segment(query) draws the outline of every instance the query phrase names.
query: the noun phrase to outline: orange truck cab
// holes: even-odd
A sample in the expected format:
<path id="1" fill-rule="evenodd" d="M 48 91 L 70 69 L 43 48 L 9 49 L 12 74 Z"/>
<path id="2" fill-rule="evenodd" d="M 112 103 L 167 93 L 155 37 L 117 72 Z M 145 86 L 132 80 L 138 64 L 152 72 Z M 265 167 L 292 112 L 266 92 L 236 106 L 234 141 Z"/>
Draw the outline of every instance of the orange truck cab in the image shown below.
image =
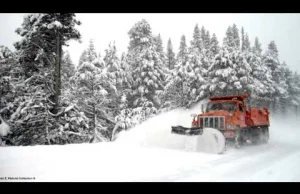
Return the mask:
<path id="1" fill-rule="evenodd" d="M 245 99 L 249 98 L 247 93 L 239 96 L 226 96 L 210 97 L 210 101 L 205 108 L 202 106 L 202 113 L 197 115 L 195 113 L 193 116 L 192 127 L 214 128 L 220 130 L 223 134 L 226 139 L 230 140 L 234 140 L 237 146 L 246 142 L 247 139 L 253 142 L 261 142 L 266 143 L 269 138 L 269 112 L 267 108 L 262 108 L 262 109 L 246 106 Z"/>

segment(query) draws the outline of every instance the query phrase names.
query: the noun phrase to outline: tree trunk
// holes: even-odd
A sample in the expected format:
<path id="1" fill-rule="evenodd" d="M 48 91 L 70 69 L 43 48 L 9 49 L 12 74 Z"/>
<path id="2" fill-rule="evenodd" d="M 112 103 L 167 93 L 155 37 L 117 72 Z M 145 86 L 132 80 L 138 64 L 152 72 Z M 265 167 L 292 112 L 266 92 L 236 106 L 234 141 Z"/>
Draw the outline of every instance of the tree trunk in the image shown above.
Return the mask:
<path id="1" fill-rule="evenodd" d="M 118 124 L 117 122 L 112 132 L 111 141 L 114 141 L 115 139 L 115 134 L 117 129 L 118 129 L 120 125 L 119 121 Z"/>
<path id="2" fill-rule="evenodd" d="M 94 104 L 93 111 L 94 115 L 93 116 L 93 122 L 92 120 L 93 124 L 94 134 L 94 138 L 93 143 L 95 143 L 98 138 L 97 137 L 96 121 L 96 119 L 95 106 Z"/>
<path id="3" fill-rule="evenodd" d="M 170 57 L 171 59 L 170 54 L 170 52 L 168 58 L 169 66 L 169 70 L 171 70 L 171 62 Z"/>
<path id="4" fill-rule="evenodd" d="M 60 78 L 61 56 L 61 48 L 60 39 L 59 35 L 57 35 L 56 40 L 56 56 L 55 73 L 55 96 L 54 98 L 55 102 L 54 113 L 56 114 L 58 111 L 59 104 L 60 86 Z"/>

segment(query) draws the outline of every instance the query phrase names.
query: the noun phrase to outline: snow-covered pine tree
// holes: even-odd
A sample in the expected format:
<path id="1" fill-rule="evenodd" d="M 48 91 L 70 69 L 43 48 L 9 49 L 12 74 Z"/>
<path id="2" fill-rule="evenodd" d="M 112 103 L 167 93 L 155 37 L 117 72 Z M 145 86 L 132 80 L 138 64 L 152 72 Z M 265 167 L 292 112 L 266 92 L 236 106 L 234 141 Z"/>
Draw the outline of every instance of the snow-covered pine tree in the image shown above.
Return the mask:
<path id="1" fill-rule="evenodd" d="M 125 53 L 122 53 L 119 69 L 116 69 L 116 72 L 121 72 L 121 87 L 117 89 L 119 95 L 118 96 L 119 110 L 117 116 L 115 116 L 115 120 L 118 125 L 119 123 L 118 127 L 115 127 L 113 133 L 112 137 L 119 131 L 123 129 L 127 130 L 128 129 L 139 123 L 139 121 L 138 120 L 135 124 L 134 119 L 133 111 L 132 107 L 129 107 L 129 102 L 133 102 L 134 100 L 132 95 L 131 94 L 132 91 L 131 86 L 133 82 L 131 71 L 132 71 L 128 63 Z"/>
<path id="2" fill-rule="evenodd" d="M 215 34 L 216 33 L 213 33 L 210 43 L 210 51 L 212 54 L 212 58 L 214 58 L 219 52 L 220 48 L 219 43 Z"/>
<path id="3" fill-rule="evenodd" d="M 70 55 L 68 51 L 65 51 L 62 57 L 62 63 L 61 61 L 62 66 L 61 70 L 62 80 L 62 89 L 64 90 L 68 88 L 69 84 L 69 78 L 73 76 L 75 73 L 75 66 L 71 60 Z"/>
<path id="4" fill-rule="evenodd" d="M 51 73 L 55 81 L 50 85 L 54 85 L 53 88 L 54 93 L 51 94 L 51 99 L 55 104 L 51 111 L 56 114 L 59 110 L 59 99 L 61 87 L 61 66 L 62 46 L 68 46 L 68 41 L 72 39 L 76 40 L 80 40 L 80 32 L 74 27 L 81 24 L 75 18 L 75 13 L 54 13 L 44 14 L 38 13 L 40 14 L 30 14 L 25 17 L 21 28 L 19 28 L 15 31 L 24 38 L 15 44 L 16 49 L 20 52 L 20 61 L 24 66 L 28 78 L 33 74 L 30 72 L 38 72 L 40 67 L 47 67 L 52 71 Z"/>
<path id="5" fill-rule="evenodd" d="M 297 108 L 300 104 L 300 82 L 297 82 L 297 74 L 292 71 L 286 66 L 284 69 L 284 75 L 286 79 L 287 88 L 287 92 L 288 94 L 286 99 L 284 99 L 284 103 L 285 109 L 288 113 L 296 113 L 297 111 L 296 106 Z"/>
<path id="6" fill-rule="evenodd" d="M 222 48 L 213 61 L 208 71 L 209 71 L 210 83 L 206 86 L 209 90 L 211 95 L 228 95 L 239 94 L 245 92 L 249 83 L 251 83 L 251 78 L 250 76 L 251 68 L 247 60 L 247 56 L 243 53 L 237 50 L 233 52 L 229 52 L 226 46 Z"/>
<path id="7" fill-rule="evenodd" d="M 160 57 L 158 52 L 156 50 L 156 46 L 153 37 L 151 28 L 148 22 L 144 18 L 133 26 L 128 33 L 130 38 L 130 44 L 128 54 L 128 62 L 132 69 L 132 74 L 134 82 L 132 86 L 133 92 L 133 101 L 130 107 L 137 108 L 146 113 L 140 113 L 145 116 L 141 119 L 144 120 L 157 111 L 157 108 L 161 106 L 161 101 L 158 96 L 164 88 L 165 75 L 166 69 Z"/>
<path id="8" fill-rule="evenodd" d="M 135 97 L 134 106 L 139 106 L 142 102 L 147 101 L 154 107 L 158 108 L 160 105 L 160 101 L 157 97 L 157 92 L 164 89 L 164 76 L 165 68 L 161 59 L 159 55 L 161 54 L 156 51 L 156 46 L 154 42 L 151 28 L 148 22 L 143 19 L 134 25 L 129 32 L 130 42 L 134 43 L 132 48 L 128 51 L 129 55 L 129 63 L 131 66 L 133 71 L 132 72 L 134 82 L 133 85 L 133 90 Z"/>
<path id="9" fill-rule="evenodd" d="M 202 38 L 198 25 L 197 23 L 194 29 L 193 36 L 193 40 L 192 38 L 191 44 L 190 42 L 192 48 L 196 48 L 200 51 L 199 52 L 201 51 L 203 47 Z M 183 35 L 181 40 L 183 41 L 183 37 Z M 185 41 L 184 39 L 184 43 Z M 185 39 L 185 36 L 184 38 Z"/>
<path id="10" fill-rule="evenodd" d="M 206 47 L 207 39 L 206 30 L 204 26 L 202 26 L 200 32 L 201 46 L 201 48 L 205 49 Z"/>
<path id="11" fill-rule="evenodd" d="M 187 75 L 186 66 L 188 59 L 188 49 L 186 44 L 186 40 L 184 35 L 182 35 L 180 42 L 179 53 L 178 51 L 177 57 L 176 64 L 170 75 L 167 79 L 167 84 L 165 88 L 164 95 L 166 100 L 163 106 L 167 108 L 167 109 L 171 109 L 177 107 L 182 107 L 187 106 L 188 102 L 188 98 L 189 88 L 187 80 Z M 192 43 L 191 47 L 195 48 L 195 50 L 199 50 L 197 44 Z"/>
<path id="12" fill-rule="evenodd" d="M 209 31 L 207 30 L 206 32 L 204 44 L 206 50 L 209 50 L 210 46 L 211 39 Z"/>
<path id="13" fill-rule="evenodd" d="M 188 56 L 188 60 L 185 67 L 185 79 L 187 83 L 188 88 L 187 92 L 188 94 L 188 98 L 187 107 L 193 105 L 206 96 L 204 89 L 205 89 L 205 85 L 207 80 L 205 78 L 207 75 L 207 69 L 209 64 L 208 59 L 206 56 L 201 53 L 200 53 L 198 49 L 190 49 L 190 52 Z M 206 50 L 205 48 L 202 50 Z"/>
<path id="14" fill-rule="evenodd" d="M 100 68 L 96 66 L 94 62 L 89 62 L 89 58 L 88 61 L 84 61 L 82 64 L 77 67 L 75 74 L 71 79 L 71 82 L 77 89 L 74 90 L 77 100 L 77 105 L 80 109 L 84 111 L 85 115 L 90 119 L 90 130 L 89 132 L 93 133 L 93 139 L 90 141 L 106 141 L 110 139 L 109 135 L 107 131 L 109 124 L 114 124 L 113 117 L 109 114 L 111 110 L 108 105 L 110 101 L 108 97 L 108 91 L 113 85 L 109 83 L 105 70 Z"/>
<path id="15" fill-rule="evenodd" d="M 67 114 L 73 112 L 73 117 L 82 120 L 76 122 L 76 129 L 80 130 L 81 123 L 85 122 L 84 116 L 77 114 L 75 108 L 70 108 L 69 103 L 59 104 L 58 97 L 61 97 L 60 92 L 61 62 L 62 46 L 67 46 L 69 39 L 80 39 L 80 33 L 74 28 L 81 23 L 75 19 L 75 14 L 71 13 L 64 14 L 54 13 L 49 14 L 30 14 L 25 16 L 22 26 L 15 31 L 24 38 L 15 44 L 17 50 L 19 61 L 26 73 L 24 79 L 24 83 L 18 84 L 20 86 L 18 98 L 14 99 L 15 112 L 9 120 L 16 125 L 13 129 L 14 138 L 21 139 L 18 143 L 23 145 L 49 143 L 65 143 L 72 142 L 72 138 L 63 138 L 64 131 L 62 126 L 66 124 L 63 118 L 69 118 Z M 41 130 L 29 130 L 34 128 L 33 125 Z M 68 125 L 65 130 L 71 129 Z M 83 124 L 83 128 L 87 127 Z"/>
<path id="16" fill-rule="evenodd" d="M 87 119 L 82 115 L 76 107 L 72 106 L 68 100 L 62 100 L 62 107 L 59 113 L 54 115 L 49 111 L 52 103 L 49 99 L 49 95 L 47 81 L 54 78 L 48 73 L 43 73 L 48 70 L 45 66 L 40 72 L 36 72 L 32 77 L 26 79 L 24 76 L 16 82 L 14 84 L 15 97 L 10 108 L 13 112 L 8 120 L 12 129 L 12 133 L 9 138 L 14 145 L 29 145 L 52 144 L 64 144 L 68 143 L 85 142 L 89 140 L 89 135 L 85 132 L 88 127 Z"/>
<path id="17" fill-rule="evenodd" d="M 86 52 L 85 54 L 86 60 L 84 60 L 84 61 L 92 63 L 93 62 L 97 59 L 97 53 L 96 53 L 93 39 L 92 38 L 89 42 L 89 45 L 87 49 L 86 48 Z"/>
<path id="18" fill-rule="evenodd" d="M 185 63 L 187 59 L 188 53 L 188 49 L 187 47 L 185 35 L 182 35 L 180 42 L 179 53 L 178 51 L 177 58 L 177 62 L 180 63 Z M 196 44 L 197 48 L 199 47 Z"/>
<path id="19" fill-rule="evenodd" d="M 5 46 L 0 45 L 0 50 L 0 116 L 7 121 L 12 113 L 12 109 L 11 109 L 13 105 L 12 103 L 14 99 L 15 95 L 15 90 L 14 85 L 22 76 L 24 74 L 20 65 L 17 61 L 16 55 Z"/>
<path id="20" fill-rule="evenodd" d="M 275 93 L 273 93 L 273 101 L 271 105 L 272 111 L 275 113 L 279 113 L 283 106 L 282 106 L 281 102 L 282 98 L 285 98 L 287 94 L 284 75 L 283 72 L 283 67 L 278 58 L 278 52 L 277 47 L 274 41 L 271 41 L 268 46 L 268 48 L 265 54 L 264 55 L 263 63 L 269 68 L 275 85 Z"/>
<path id="21" fill-rule="evenodd" d="M 157 53 L 159 54 L 160 60 L 162 62 L 163 68 L 162 68 L 164 72 L 165 75 L 163 79 L 163 85 L 165 85 L 166 78 L 169 73 L 169 69 L 167 63 L 167 56 L 165 52 L 164 53 L 164 49 L 162 39 L 159 33 L 158 36 L 154 36 L 154 45 L 155 43 Z"/>
<path id="22" fill-rule="evenodd" d="M 236 25 L 237 24 L 233 24 L 232 28 L 233 38 L 234 45 L 235 49 L 239 50 L 240 48 L 240 42 L 239 31 Z"/>
<path id="23" fill-rule="evenodd" d="M 170 71 L 171 70 L 174 68 L 174 67 L 176 63 L 175 54 L 173 51 L 173 46 L 170 38 L 169 37 L 167 48 L 167 65 Z"/>
<path id="24" fill-rule="evenodd" d="M 244 51 L 245 49 L 245 36 L 244 29 L 242 26 L 241 31 L 241 50 Z"/>
<path id="25" fill-rule="evenodd" d="M 262 53 L 261 44 L 258 39 L 258 37 L 255 37 L 255 42 L 253 48 L 252 46 L 253 53 L 254 51 L 256 55 L 261 56 Z"/>
<path id="26" fill-rule="evenodd" d="M 226 34 L 223 40 L 223 46 L 227 48 L 229 52 L 232 52 L 234 50 L 235 46 L 234 36 L 232 27 L 230 25 L 227 29 Z"/>
<path id="27" fill-rule="evenodd" d="M 158 36 L 154 36 L 154 42 L 156 46 L 156 51 L 159 53 L 163 53 L 164 51 L 162 39 L 160 34 L 156 35 Z"/>
<path id="28" fill-rule="evenodd" d="M 165 93 L 165 98 L 166 100 L 163 107 L 168 109 L 172 109 L 178 107 L 186 107 L 189 102 L 189 93 L 190 89 L 188 84 L 186 66 L 187 62 L 183 62 L 181 61 L 174 66 L 176 67 L 172 70 L 172 74 L 168 77 L 167 82 L 164 93 Z"/>
<path id="29" fill-rule="evenodd" d="M 86 50 L 85 50 L 81 53 L 80 58 L 78 63 L 78 67 L 80 65 L 85 61 L 87 61 L 87 55 L 86 57 L 87 53 L 86 55 Z"/>
<path id="30" fill-rule="evenodd" d="M 288 113 L 289 99 L 289 95 L 288 90 L 289 88 L 287 79 L 288 77 L 289 72 L 288 71 L 288 67 L 284 60 L 282 63 L 280 63 L 279 69 L 277 74 L 275 75 L 279 76 L 279 80 L 280 79 L 278 87 L 280 94 L 277 107 L 279 110 L 278 112 L 282 115 L 286 116 L 287 111 Z M 276 83 L 276 80 L 275 81 Z"/>
<path id="31" fill-rule="evenodd" d="M 109 48 L 105 50 L 104 63 L 105 63 L 106 73 L 107 78 L 112 85 L 112 89 L 108 90 L 108 94 L 110 101 L 108 105 L 111 110 L 111 114 L 115 121 L 120 123 L 121 128 L 125 129 L 126 127 L 122 121 L 121 116 L 123 110 L 127 109 L 127 99 L 130 93 L 130 86 L 133 81 L 131 75 L 130 70 L 125 57 L 124 52 L 120 60 L 117 55 L 117 50 L 115 44 L 110 43 Z M 115 132 L 120 131 L 117 127 L 117 122 L 113 129 L 116 131 L 111 131 L 112 140 Z"/>
<path id="32" fill-rule="evenodd" d="M 272 77 L 270 69 L 263 63 L 261 53 L 260 55 L 259 47 L 253 47 L 253 49 L 250 53 L 248 61 L 252 69 L 251 74 L 252 79 L 253 77 L 253 83 L 249 85 L 248 89 L 249 87 L 248 93 L 250 94 L 249 98 L 250 102 L 251 105 L 260 107 L 263 106 L 268 106 L 268 108 L 270 104 L 272 99 L 272 95 L 275 91 L 275 85 L 273 80 Z"/>
<path id="33" fill-rule="evenodd" d="M 289 87 L 288 92 L 289 92 L 289 96 L 291 100 L 290 104 L 293 106 L 293 110 L 292 108 L 291 110 L 295 115 L 297 119 L 300 114 L 300 75 L 296 72 L 294 72 L 290 79 L 286 79 L 290 82 L 288 82 Z"/>
<path id="34" fill-rule="evenodd" d="M 245 37 L 244 44 L 244 48 L 246 51 L 250 51 L 251 47 L 249 39 L 247 32 Z"/>

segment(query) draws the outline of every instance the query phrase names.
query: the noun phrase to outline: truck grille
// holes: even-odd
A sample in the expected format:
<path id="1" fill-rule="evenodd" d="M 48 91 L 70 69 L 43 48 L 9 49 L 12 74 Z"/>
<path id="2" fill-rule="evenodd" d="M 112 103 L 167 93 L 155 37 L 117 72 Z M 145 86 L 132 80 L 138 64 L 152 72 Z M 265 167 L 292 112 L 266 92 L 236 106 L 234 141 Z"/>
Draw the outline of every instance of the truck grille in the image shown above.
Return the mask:
<path id="1" fill-rule="evenodd" d="M 199 116 L 200 127 L 201 126 L 203 126 L 205 128 L 214 128 L 220 130 L 225 130 L 225 117 L 223 116 Z"/>

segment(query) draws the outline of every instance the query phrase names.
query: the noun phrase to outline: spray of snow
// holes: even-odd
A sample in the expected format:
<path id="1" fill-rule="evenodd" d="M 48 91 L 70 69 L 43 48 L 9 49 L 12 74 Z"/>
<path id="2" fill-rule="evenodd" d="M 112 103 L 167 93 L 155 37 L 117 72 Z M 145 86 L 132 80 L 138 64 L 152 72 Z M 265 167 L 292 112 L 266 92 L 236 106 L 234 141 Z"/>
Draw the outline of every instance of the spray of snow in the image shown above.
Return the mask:
<path id="1" fill-rule="evenodd" d="M 271 116 L 270 121 L 270 143 L 273 144 L 279 144 L 296 145 L 300 145 L 300 127 L 299 129 L 300 123 L 300 119 L 295 115 L 280 115 L 278 116 Z"/>
<path id="2" fill-rule="evenodd" d="M 214 129 L 209 128 L 205 128 L 202 135 L 198 136 L 188 136 L 173 134 L 171 132 L 171 126 L 175 126 L 179 125 L 187 127 L 191 126 L 192 117 L 190 116 L 193 112 L 199 114 L 201 111 L 201 105 L 208 101 L 202 101 L 194 107 L 188 110 L 186 110 L 179 108 L 168 112 L 162 113 L 149 119 L 141 124 L 135 127 L 128 131 L 124 131 L 117 135 L 116 143 L 120 143 L 148 147 L 156 147 L 168 149 L 177 149 L 187 151 L 199 152 L 214 153 L 220 153 L 224 148 L 225 140 L 222 134 L 218 131 Z"/>

